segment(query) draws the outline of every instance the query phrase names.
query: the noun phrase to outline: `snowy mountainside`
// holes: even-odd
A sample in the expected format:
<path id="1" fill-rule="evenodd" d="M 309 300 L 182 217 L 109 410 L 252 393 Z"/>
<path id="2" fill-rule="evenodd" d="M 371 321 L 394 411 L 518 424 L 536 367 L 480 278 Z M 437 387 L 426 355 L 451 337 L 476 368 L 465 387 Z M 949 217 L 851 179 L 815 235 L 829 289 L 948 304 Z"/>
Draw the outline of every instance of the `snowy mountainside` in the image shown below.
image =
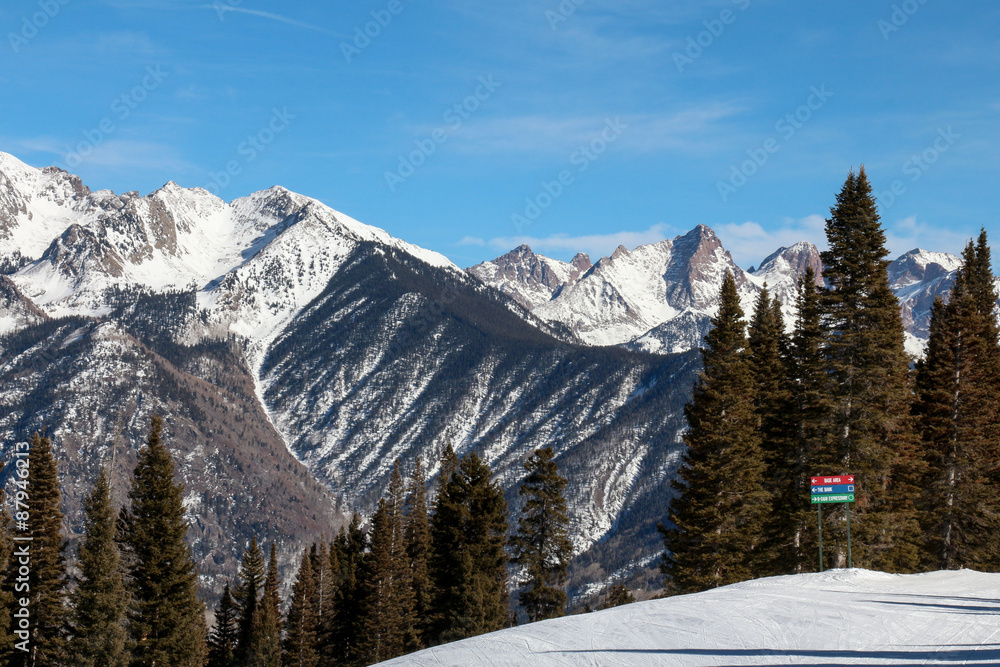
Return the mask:
<path id="1" fill-rule="evenodd" d="M 574 484 L 571 510 L 575 542 L 592 567 L 621 571 L 636 551 L 649 558 L 660 549 L 655 527 L 670 500 L 662 485 L 678 466 L 684 402 L 699 365 L 697 354 L 661 357 L 582 346 L 559 322 L 549 324 L 528 313 L 515 299 L 479 283 L 438 254 L 411 245 L 279 186 L 227 204 L 201 189 L 188 190 L 171 183 L 149 195 L 103 193 L 98 208 L 85 188 L 62 203 L 73 212 L 48 223 L 51 241 L 19 249 L 9 239 L 0 245 L 15 261 L 0 285 L 0 377 L 8 390 L 0 393 L 0 435 L 7 441 L 23 440 L 48 423 L 61 463 L 75 487 L 64 503 L 74 531 L 79 528 L 79 501 L 121 427 L 131 452 L 140 446 L 150 412 L 162 412 L 176 437 L 181 475 L 190 490 L 191 521 L 209 528 L 203 536 L 191 535 L 205 573 L 234 574 L 237 551 L 252 534 L 297 545 L 331 532 L 341 510 L 371 513 L 396 457 L 409 466 L 419 454 L 433 474 L 446 439 L 460 452 L 477 451 L 491 463 L 515 510 L 524 460 L 535 447 L 553 444 Z M 22 166 L 12 182 L 19 201 L 35 201 L 40 170 Z M 590 266 L 582 256 L 573 268 L 554 266 L 562 281 Z M 220 498 L 230 498 L 238 506 L 228 516 Z M 23 221 L 20 213 L 3 218 L 12 228 Z M 76 178 L 54 169 L 53 178 L 71 181 Z M 129 459 L 122 453 L 117 468 L 128 471 Z M 315 485 L 293 490 L 305 477 Z"/>
<path id="2" fill-rule="evenodd" d="M 763 665 L 1000 665 L 995 623 L 1000 607 L 1000 574 L 965 570 L 899 575 L 855 569 L 765 578 L 693 594 L 648 601 L 514 627 L 417 652 L 379 664 L 412 666 L 480 665 L 484 667 L 593 665 L 632 667 L 686 667 Z"/>
<path id="3" fill-rule="evenodd" d="M 62 482 L 63 508 L 72 534 L 82 525 L 81 502 L 102 465 L 108 467 L 115 503 L 124 503 L 137 451 L 144 444 L 152 413 L 165 415 L 165 441 L 173 453 L 191 526 L 188 536 L 202 579 L 202 592 L 213 597 L 221 593 L 222 576 L 233 577 L 250 536 L 280 543 L 280 563 L 289 575 L 298 562 L 298 546 L 321 533 L 331 534 L 343 521 L 334 497 L 290 454 L 256 399 L 253 381 L 238 349 L 225 341 L 191 347 L 173 346 L 142 341 L 131 332 L 153 333 L 137 324 L 136 318 L 125 315 L 117 321 L 77 317 L 43 320 L 0 339 L 0 439 L 4 444 L 22 441 L 45 429 L 52 438 Z M 169 316 L 176 308 L 156 308 L 148 301 L 140 304 L 141 311 Z M 14 464 L 5 456 L 1 479 L 9 477 Z"/>
<path id="4" fill-rule="evenodd" d="M 373 245 L 358 248 L 322 294 L 293 320 L 270 349 L 261 369 L 264 399 L 276 425 L 298 458 L 328 487 L 344 491 L 348 505 L 371 511 L 387 484 L 393 461 L 399 458 L 406 470 L 419 455 L 433 477 L 446 443 L 450 442 L 460 454 L 475 450 L 492 466 L 513 508 L 518 507 L 524 460 L 536 447 L 554 446 L 561 469 L 567 477 L 573 542 L 581 554 L 601 540 L 625 536 L 630 548 L 598 558 L 603 569 L 622 568 L 626 556 L 654 554 L 660 549 L 655 527 L 672 493 L 661 484 L 679 465 L 684 402 L 700 364 L 696 353 L 666 357 L 638 354 L 615 348 L 598 349 L 562 342 L 527 324 L 509 308 L 505 297 L 465 276 L 417 262 L 405 254 Z"/>
<path id="5" fill-rule="evenodd" d="M 947 299 L 957 271 L 961 265 L 961 258 L 950 254 L 914 249 L 894 260 L 888 267 L 890 285 L 900 302 L 904 328 L 906 332 L 906 349 L 913 356 L 922 356 L 927 343 L 932 307 L 936 298 Z"/>

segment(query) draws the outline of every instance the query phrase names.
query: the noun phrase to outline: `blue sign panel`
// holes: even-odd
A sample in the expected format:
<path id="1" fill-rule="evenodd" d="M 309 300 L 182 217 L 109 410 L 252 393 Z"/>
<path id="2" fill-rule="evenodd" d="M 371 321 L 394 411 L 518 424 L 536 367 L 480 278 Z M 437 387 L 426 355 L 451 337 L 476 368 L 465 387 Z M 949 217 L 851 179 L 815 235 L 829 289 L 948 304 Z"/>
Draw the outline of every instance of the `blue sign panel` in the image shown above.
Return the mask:
<path id="1" fill-rule="evenodd" d="M 812 486 L 811 491 L 812 494 L 837 494 L 854 493 L 855 489 L 855 485 L 851 484 L 844 484 L 840 485 L 834 485 Z"/>

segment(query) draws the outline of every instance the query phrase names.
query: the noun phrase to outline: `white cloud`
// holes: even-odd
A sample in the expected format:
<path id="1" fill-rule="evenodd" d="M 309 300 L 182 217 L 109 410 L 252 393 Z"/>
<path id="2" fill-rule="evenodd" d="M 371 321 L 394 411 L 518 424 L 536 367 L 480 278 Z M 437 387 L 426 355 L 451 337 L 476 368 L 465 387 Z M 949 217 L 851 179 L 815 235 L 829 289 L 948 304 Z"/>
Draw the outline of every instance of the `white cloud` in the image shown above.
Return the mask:
<path id="1" fill-rule="evenodd" d="M 800 219 L 785 218 L 776 228 L 766 228 L 755 222 L 731 223 L 720 225 L 714 228 L 722 244 L 732 255 L 737 265 L 746 268 L 759 265 L 763 259 L 781 247 L 787 247 L 802 241 L 808 241 L 822 248 L 826 245 L 824 232 L 825 222 L 824 218 L 816 213 Z"/>
<path id="2" fill-rule="evenodd" d="M 460 241 L 458 241 L 457 245 L 462 246 L 476 246 L 480 247 L 485 246 L 486 243 L 484 239 L 467 235 L 463 237 Z"/>
<path id="3" fill-rule="evenodd" d="M 969 239 L 978 236 L 979 228 L 959 230 L 934 226 L 918 220 L 916 216 L 910 216 L 891 223 L 882 222 L 886 228 L 887 245 L 890 252 L 890 258 L 894 259 L 908 251 L 917 248 L 938 252 L 946 252 L 959 255 Z"/>
<path id="4" fill-rule="evenodd" d="M 663 151 L 681 151 L 700 155 L 707 151 L 721 150 L 732 143 L 732 133 L 726 123 L 741 110 L 732 103 L 711 103 L 666 114 L 616 114 L 579 116 L 545 115 L 537 114 L 495 118 L 473 119 L 463 125 L 449 140 L 460 151 L 473 154 L 517 153 L 538 154 L 566 154 L 567 160 L 573 151 L 600 136 L 609 123 L 622 125 L 621 133 L 613 142 L 614 149 L 640 153 Z M 438 127 L 429 125 L 418 125 L 409 129 L 414 137 L 424 137 Z"/>
<path id="5" fill-rule="evenodd" d="M 314 25 L 269 12 L 229 5 L 225 5 L 221 3 L 217 3 L 212 5 L 203 5 L 202 8 L 213 9 L 218 13 L 220 20 L 224 20 L 225 13 L 236 12 L 256 16 L 288 24 L 293 26 L 340 37 L 344 36 L 337 32 L 323 27 Z"/>

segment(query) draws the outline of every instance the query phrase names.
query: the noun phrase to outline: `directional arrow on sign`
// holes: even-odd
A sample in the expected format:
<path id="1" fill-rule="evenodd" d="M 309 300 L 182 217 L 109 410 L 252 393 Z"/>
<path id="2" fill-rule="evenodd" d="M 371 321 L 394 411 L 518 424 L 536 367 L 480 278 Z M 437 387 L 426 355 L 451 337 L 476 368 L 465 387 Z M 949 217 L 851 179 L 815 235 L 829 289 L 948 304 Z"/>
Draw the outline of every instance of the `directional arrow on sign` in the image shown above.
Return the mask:
<path id="1" fill-rule="evenodd" d="M 813 486 L 824 485 L 831 485 L 854 484 L 855 478 L 853 475 L 842 475 L 838 476 L 831 476 L 811 477 L 811 483 Z"/>
<path id="2" fill-rule="evenodd" d="M 811 494 L 834 494 L 853 493 L 856 487 L 852 484 L 840 484 L 838 485 L 833 485 L 811 486 Z"/>

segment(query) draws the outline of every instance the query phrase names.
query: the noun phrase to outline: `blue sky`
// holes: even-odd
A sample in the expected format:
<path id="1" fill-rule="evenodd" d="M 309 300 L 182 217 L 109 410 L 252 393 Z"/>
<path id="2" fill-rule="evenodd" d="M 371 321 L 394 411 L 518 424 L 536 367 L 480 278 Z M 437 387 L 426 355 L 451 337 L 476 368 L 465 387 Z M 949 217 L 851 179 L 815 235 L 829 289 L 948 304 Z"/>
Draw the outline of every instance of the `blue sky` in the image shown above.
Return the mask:
<path id="1" fill-rule="evenodd" d="M 578 249 L 599 255 L 685 232 L 700 222 L 714 228 L 742 266 L 758 263 L 769 251 L 802 239 L 823 243 L 822 222 L 849 169 L 865 163 L 880 200 L 893 254 L 917 247 L 956 252 L 982 225 L 999 240 L 1000 110 L 1000 5 L 977 0 L 795 2 L 785 1 L 508 0 L 369 0 L 327 3 L 253 0 L 9 0 L 0 9 L 0 148 L 36 166 L 56 164 L 80 175 L 90 187 L 147 193 L 169 181 L 212 189 L 227 201 L 278 183 L 417 244 L 440 251 L 464 267 L 495 256 L 526 240 L 539 252 L 568 260 Z"/>

